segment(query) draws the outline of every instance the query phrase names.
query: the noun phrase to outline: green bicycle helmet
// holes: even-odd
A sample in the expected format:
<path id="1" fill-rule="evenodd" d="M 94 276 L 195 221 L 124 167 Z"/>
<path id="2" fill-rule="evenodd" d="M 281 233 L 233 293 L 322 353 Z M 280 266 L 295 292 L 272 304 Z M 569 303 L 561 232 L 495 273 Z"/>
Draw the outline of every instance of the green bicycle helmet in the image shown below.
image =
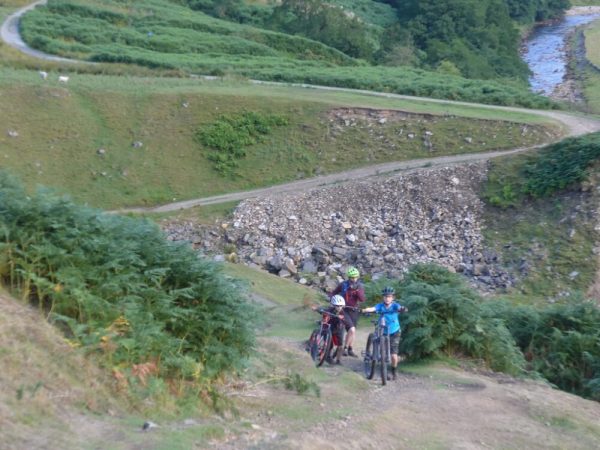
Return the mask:
<path id="1" fill-rule="evenodd" d="M 361 275 L 360 274 L 357 268 L 353 266 L 352 266 L 347 269 L 347 277 L 350 278 L 357 278 Z"/>

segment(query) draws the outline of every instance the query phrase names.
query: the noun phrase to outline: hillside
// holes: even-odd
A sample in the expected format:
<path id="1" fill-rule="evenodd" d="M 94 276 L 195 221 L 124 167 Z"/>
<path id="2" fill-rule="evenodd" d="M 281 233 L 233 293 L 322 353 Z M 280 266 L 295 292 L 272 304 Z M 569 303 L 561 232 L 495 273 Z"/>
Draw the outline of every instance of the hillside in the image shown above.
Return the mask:
<path id="1" fill-rule="evenodd" d="M 242 82 L 140 77 L 129 78 L 78 74 L 72 75 L 68 85 L 58 84 L 55 73 L 46 81 L 33 71 L 0 69 L 0 93 L 5 100 L 0 106 L 0 121 L 3 164 L 22 177 L 30 187 L 42 184 L 73 195 L 76 200 L 95 206 L 111 208 L 157 204 L 271 185 L 383 162 L 525 147 L 553 140 L 560 132 L 553 120 L 521 110 L 513 112 L 468 105 L 423 102 L 418 99 L 370 97 L 360 93 L 311 90 L 298 87 L 252 85 Z M 221 138 L 228 142 L 244 139 L 244 123 L 248 113 L 258 120 L 279 120 L 282 125 L 268 126 L 265 133 L 258 133 L 243 145 L 243 155 L 232 157 L 223 172 L 215 153 L 227 153 L 198 138 L 201 133 L 220 133 L 220 127 L 232 127 L 226 121 L 238 123 Z M 346 107 L 361 107 L 355 113 Z"/>
<path id="2" fill-rule="evenodd" d="M 0 415 L 2 447 L 8 449 L 45 448 L 49 445 L 64 448 L 81 448 L 85 442 L 99 442 L 109 430 L 110 417 L 122 413 L 124 405 L 115 400 L 108 374 L 70 346 L 57 330 L 48 324 L 38 311 L 33 310 L 2 292 L 0 296 L 0 363 L 2 367 L 0 374 Z"/>
<path id="3" fill-rule="evenodd" d="M 438 363 L 422 365 L 403 365 L 398 381 L 382 389 L 378 383 L 364 380 L 360 363 L 351 360 L 342 367 L 314 368 L 301 345 L 307 334 L 311 317 L 288 297 L 283 305 L 267 308 L 265 314 L 273 325 L 263 330 L 258 354 L 252 358 L 249 370 L 239 378 L 230 379 L 223 387 L 238 414 L 224 418 L 197 412 L 170 418 L 153 412 L 148 415 L 124 413 L 122 407 L 106 401 L 111 383 L 96 369 L 74 370 L 69 367 L 89 367 L 75 350 L 70 349 L 56 331 L 41 322 L 37 312 L 28 310 L 6 295 L 0 298 L 0 340 L 3 373 L 0 377 L 3 410 L 1 410 L 3 449 L 42 449 L 50 445 L 70 449 L 99 445 L 106 449 L 154 448 L 159 449 L 220 448 L 242 449 L 247 448 L 350 448 L 524 448 L 541 449 L 550 448 L 588 449 L 600 446 L 600 408 L 597 403 L 558 391 L 538 382 L 520 380 L 484 370 L 467 362 L 461 366 Z M 319 384 L 320 398 L 311 392 L 301 395 L 285 389 L 277 380 L 283 380 L 292 373 Z M 285 281 L 249 271 L 235 270 L 236 276 L 249 277 L 273 296 L 275 288 L 287 290 Z M 160 426 L 141 433 L 141 424 L 148 418 Z M 362 346 L 369 327 L 365 320 L 359 337 Z"/>
<path id="4" fill-rule="evenodd" d="M 514 22 L 527 28 L 535 17 L 550 18 L 567 2 L 492 0 L 405 1 L 337 0 L 226 0 L 51 0 L 24 17 L 20 30 L 29 45 L 73 60 L 53 61 L 43 54 L 25 54 L 0 42 L 0 284 L 0 448 L 9 450 L 58 448 L 147 449 L 359 449 L 600 448 L 600 349 L 599 268 L 600 122 L 596 116 L 547 110 L 559 106 L 528 91 L 510 48 L 515 41 Z M 409 313 L 402 314 L 401 362 L 397 381 L 366 380 L 361 357 L 316 368 L 304 345 L 319 316 L 311 311 L 342 278 L 350 263 L 360 268 L 369 306 L 378 301 L 383 286 L 392 286 Z M 361 318 L 354 351 L 364 350 L 372 319 Z M 0 20 L 29 1 L 0 1 Z M 290 80 L 330 86 L 286 85 Z M 542 111 L 490 104 L 547 108 Z"/>
<path id="5" fill-rule="evenodd" d="M 46 53 L 98 63 L 110 63 L 108 68 L 95 65 L 78 66 L 77 70 L 94 72 L 116 70 L 131 73 L 151 71 L 172 76 L 205 75 L 248 77 L 253 79 L 339 86 L 477 102 L 545 108 L 558 107 L 546 98 L 530 93 L 523 81 L 515 80 L 515 74 L 504 74 L 507 78 L 500 81 L 493 78 L 503 77 L 492 70 L 485 76 L 468 79 L 461 76 L 459 70 L 434 70 L 411 66 L 407 61 L 398 61 L 390 65 L 365 62 L 319 41 L 303 37 L 303 33 L 284 33 L 213 17 L 176 2 L 165 0 L 149 0 L 135 3 L 135 7 L 125 8 L 118 2 L 73 1 L 51 0 L 48 4 L 24 15 L 20 26 L 23 39 L 31 46 Z M 319 28 L 328 30 L 335 25 L 336 35 L 342 42 L 355 37 L 353 25 L 363 26 L 359 19 L 351 19 L 349 25 L 345 22 L 350 15 L 316 0 L 310 3 L 326 14 L 335 13 L 333 24 L 328 18 Z M 511 57 L 519 67 L 516 36 L 513 32 L 510 58 L 499 55 L 495 63 L 503 71 L 509 70 Z M 385 43 L 396 33 L 392 30 L 378 33 Z"/>

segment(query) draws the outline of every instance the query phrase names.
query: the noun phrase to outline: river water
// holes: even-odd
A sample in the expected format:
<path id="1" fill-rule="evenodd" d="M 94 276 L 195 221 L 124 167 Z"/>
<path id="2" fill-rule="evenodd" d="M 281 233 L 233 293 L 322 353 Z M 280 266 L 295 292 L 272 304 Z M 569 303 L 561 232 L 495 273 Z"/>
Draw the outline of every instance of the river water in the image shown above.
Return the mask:
<path id="1" fill-rule="evenodd" d="M 600 13 L 593 14 L 577 14 L 567 15 L 558 22 L 547 25 L 542 25 L 535 28 L 525 43 L 525 50 L 523 54 L 523 59 L 528 65 L 532 73 L 529 79 L 531 89 L 544 95 L 550 95 L 553 91 L 563 80 L 567 72 L 566 38 L 573 28 L 600 18 Z"/>

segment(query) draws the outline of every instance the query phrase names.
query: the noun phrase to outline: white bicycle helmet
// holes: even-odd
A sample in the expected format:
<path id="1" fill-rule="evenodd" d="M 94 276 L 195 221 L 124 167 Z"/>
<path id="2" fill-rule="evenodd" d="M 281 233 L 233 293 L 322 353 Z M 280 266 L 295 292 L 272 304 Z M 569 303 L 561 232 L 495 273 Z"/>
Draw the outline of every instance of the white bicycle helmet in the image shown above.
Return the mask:
<path id="1" fill-rule="evenodd" d="M 334 295 L 330 300 L 331 305 L 334 306 L 340 307 L 341 306 L 345 306 L 345 299 L 340 295 Z"/>

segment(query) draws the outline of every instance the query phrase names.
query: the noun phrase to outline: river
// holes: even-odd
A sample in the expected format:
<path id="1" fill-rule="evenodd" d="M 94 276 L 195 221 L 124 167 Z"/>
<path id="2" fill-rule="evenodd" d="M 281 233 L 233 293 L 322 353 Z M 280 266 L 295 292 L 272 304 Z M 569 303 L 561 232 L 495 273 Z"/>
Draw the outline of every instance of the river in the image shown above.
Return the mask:
<path id="1" fill-rule="evenodd" d="M 567 63 L 566 40 L 570 32 L 576 27 L 600 18 L 600 7 L 579 7 L 568 11 L 564 18 L 557 22 L 549 24 L 537 26 L 532 32 L 525 43 L 525 50 L 523 54 L 523 59 L 528 65 L 532 73 L 529 80 L 532 91 L 549 96 L 564 79 L 567 72 Z"/>

